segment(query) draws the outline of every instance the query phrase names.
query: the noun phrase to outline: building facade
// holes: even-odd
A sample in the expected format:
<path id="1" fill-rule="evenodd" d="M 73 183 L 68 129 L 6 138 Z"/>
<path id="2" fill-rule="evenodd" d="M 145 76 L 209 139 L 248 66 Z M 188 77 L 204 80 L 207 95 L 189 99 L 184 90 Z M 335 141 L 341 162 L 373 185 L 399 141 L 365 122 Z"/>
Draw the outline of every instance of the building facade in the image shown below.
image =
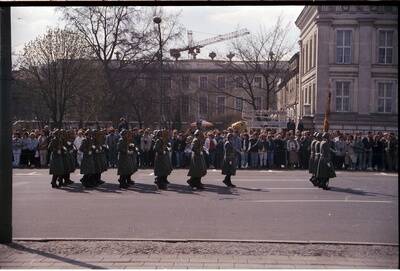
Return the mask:
<path id="1" fill-rule="evenodd" d="M 331 91 L 331 101 L 330 108 L 331 112 L 330 123 L 331 130 L 358 131 L 380 130 L 397 131 L 398 113 L 398 20 L 397 7 L 393 6 L 306 6 L 296 20 L 296 24 L 301 32 L 299 41 L 300 47 L 299 75 L 300 81 L 298 96 L 299 100 L 297 110 L 299 118 L 311 119 L 315 129 L 321 129 L 326 108 L 328 92 Z"/>

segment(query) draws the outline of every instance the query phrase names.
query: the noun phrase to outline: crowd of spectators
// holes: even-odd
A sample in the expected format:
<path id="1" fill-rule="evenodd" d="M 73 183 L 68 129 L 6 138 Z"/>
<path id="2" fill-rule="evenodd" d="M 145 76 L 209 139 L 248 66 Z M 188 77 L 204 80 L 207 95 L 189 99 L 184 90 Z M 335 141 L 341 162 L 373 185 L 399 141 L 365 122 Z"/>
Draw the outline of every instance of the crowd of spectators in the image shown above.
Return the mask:
<path id="1" fill-rule="evenodd" d="M 308 169 L 312 131 L 286 130 L 279 132 L 267 129 L 257 129 L 241 132 L 228 127 L 227 131 L 211 130 L 204 132 L 204 153 L 208 168 L 221 169 L 224 151 L 223 147 L 228 133 L 233 133 L 234 137 L 233 144 L 237 152 L 238 168 L 251 169 Z M 393 133 L 378 132 L 358 133 L 344 133 L 336 130 L 332 135 L 331 147 L 333 154 L 333 164 L 337 170 L 357 170 L 398 171 L 398 137 Z M 14 168 L 48 168 L 49 160 L 48 145 L 52 136 L 50 129 L 46 127 L 42 129 L 14 131 L 12 139 L 13 163 Z M 189 168 L 191 152 L 191 145 L 194 129 L 185 131 L 170 130 L 170 138 L 169 143 L 171 159 L 174 168 Z M 155 130 L 133 128 L 133 142 L 139 150 L 138 162 L 140 168 L 152 168 L 154 159 L 153 146 L 155 142 L 154 138 Z M 107 156 L 110 169 L 117 167 L 117 144 L 120 137 L 119 130 L 129 128 L 119 124 L 118 129 L 111 128 L 107 129 L 106 143 L 108 147 Z M 84 129 L 71 129 L 75 134 L 74 146 L 78 151 L 84 136 Z M 77 166 L 79 166 L 82 159 L 82 153 L 76 151 Z"/>

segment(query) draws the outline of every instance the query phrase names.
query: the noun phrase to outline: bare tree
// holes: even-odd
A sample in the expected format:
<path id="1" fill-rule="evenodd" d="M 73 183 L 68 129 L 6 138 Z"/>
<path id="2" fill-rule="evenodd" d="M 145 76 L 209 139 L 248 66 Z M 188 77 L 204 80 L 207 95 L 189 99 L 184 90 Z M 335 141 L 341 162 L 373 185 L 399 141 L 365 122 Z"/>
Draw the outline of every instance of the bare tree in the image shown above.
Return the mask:
<path id="1" fill-rule="evenodd" d="M 181 29 L 177 21 L 178 15 L 165 15 L 162 9 L 143 7 L 113 6 L 97 7 L 99 6 L 86 7 L 59 8 L 71 28 L 82 34 L 93 53 L 94 58 L 101 63 L 103 75 L 107 84 L 106 92 L 107 106 L 103 109 L 109 112 L 109 117 L 116 122 L 120 116 L 125 115 L 132 108 L 138 120 L 143 119 L 143 113 L 140 107 L 140 101 L 136 100 L 135 90 L 131 87 L 137 85 L 136 81 L 142 78 L 148 66 L 157 61 L 158 52 L 157 33 L 152 19 L 154 15 L 163 16 L 162 32 L 164 45 L 180 36 Z M 129 106 L 115 106 L 125 104 L 128 98 L 130 102 Z M 125 71 L 131 71 L 130 75 Z"/>
<path id="2" fill-rule="evenodd" d="M 293 51 L 295 43 L 289 41 L 288 36 L 290 24 L 284 26 L 282 22 L 282 17 L 279 17 L 274 25 L 269 30 L 264 27 L 260 27 L 259 33 L 249 35 L 238 39 L 232 42 L 230 55 L 227 56 L 228 60 L 220 62 L 215 62 L 226 72 L 228 84 L 233 85 L 240 91 L 236 92 L 232 92 L 229 88 L 221 89 L 216 84 L 212 91 L 223 94 L 229 97 L 233 97 L 238 98 L 255 110 L 262 108 L 257 108 L 256 98 L 262 94 L 265 98 L 265 106 L 267 110 L 273 105 L 271 99 L 273 94 L 277 91 L 276 86 L 282 76 L 288 69 L 287 61 L 285 59 L 289 58 L 289 54 Z M 235 61 L 231 61 L 234 56 Z"/>
<path id="3" fill-rule="evenodd" d="M 71 105 L 71 101 L 79 89 L 87 78 L 85 59 L 89 57 L 89 51 L 85 45 L 84 41 L 79 34 L 63 29 L 49 29 L 47 33 L 26 44 L 23 50 L 19 65 L 21 71 L 24 75 L 23 78 L 29 85 L 33 92 L 39 95 L 49 110 L 51 118 L 56 127 L 61 127 L 66 112 Z"/>

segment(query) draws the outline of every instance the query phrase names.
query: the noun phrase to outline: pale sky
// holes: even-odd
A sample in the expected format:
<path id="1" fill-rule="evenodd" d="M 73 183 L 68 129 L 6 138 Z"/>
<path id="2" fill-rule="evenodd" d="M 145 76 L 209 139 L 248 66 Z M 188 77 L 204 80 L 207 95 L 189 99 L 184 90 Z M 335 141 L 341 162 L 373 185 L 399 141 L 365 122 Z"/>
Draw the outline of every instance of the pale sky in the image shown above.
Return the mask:
<path id="1" fill-rule="evenodd" d="M 258 32 L 261 25 L 267 28 L 275 23 L 279 15 L 283 16 L 285 24 L 288 23 L 292 26 L 290 32 L 290 40 L 294 42 L 298 41 L 299 30 L 294 23 L 304 6 L 297 6 L 171 6 L 163 7 L 168 11 L 181 11 L 180 23 L 188 30 L 192 30 L 194 41 L 205 39 L 216 35 L 228 33 L 236 30 L 239 28 L 246 28 L 252 33 Z M 14 54 L 20 53 L 25 43 L 36 38 L 39 35 L 44 34 L 49 27 L 64 26 L 58 15 L 53 7 L 11 7 L 12 49 Z M 220 55 L 226 55 L 228 51 L 229 40 L 204 47 L 198 58 L 208 58 L 208 53 L 214 50 Z M 187 54 L 183 54 L 182 57 L 187 59 Z M 187 42 L 186 34 L 184 35 L 185 42 Z"/>

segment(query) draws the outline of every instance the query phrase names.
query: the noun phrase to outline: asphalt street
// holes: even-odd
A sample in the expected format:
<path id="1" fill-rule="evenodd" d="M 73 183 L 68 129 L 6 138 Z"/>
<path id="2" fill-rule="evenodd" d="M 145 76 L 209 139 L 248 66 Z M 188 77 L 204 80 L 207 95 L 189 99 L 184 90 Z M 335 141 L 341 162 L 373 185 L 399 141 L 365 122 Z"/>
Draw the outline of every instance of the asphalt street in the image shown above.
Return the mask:
<path id="1" fill-rule="evenodd" d="M 223 175 L 217 170 L 209 170 L 207 175 L 203 180 L 205 191 L 191 191 L 186 184 L 188 170 L 174 170 L 169 179 L 171 183 L 168 191 L 158 191 L 155 186 L 152 170 L 140 170 L 132 177 L 136 182 L 135 186 L 128 189 L 119 189 L 115 168 L 103 174 L 104 185 L 94 189 L 83 189 L 79 182 L 80 176 L 77 171 L 71 177 L 75 184 L 61 189 L 51 189 L 48 170 L 28 169 L 18 169 L 13 171 L 13 224 L 14 238 L 133 238 L 156 239 L 224 239 L 247 240 L 327 241 L 389 243 L 398 243 L 398 175 L 393 173 L 365 172 L 337 172 L 338 176 L 330 182 L 331 190 L 327 191 L 316 188 L 308 181 L 309 175 L 306 171 L 248 170 L 241 170 L 231 179 L 238 187 L 230 190 L 222 184 Z"/>

